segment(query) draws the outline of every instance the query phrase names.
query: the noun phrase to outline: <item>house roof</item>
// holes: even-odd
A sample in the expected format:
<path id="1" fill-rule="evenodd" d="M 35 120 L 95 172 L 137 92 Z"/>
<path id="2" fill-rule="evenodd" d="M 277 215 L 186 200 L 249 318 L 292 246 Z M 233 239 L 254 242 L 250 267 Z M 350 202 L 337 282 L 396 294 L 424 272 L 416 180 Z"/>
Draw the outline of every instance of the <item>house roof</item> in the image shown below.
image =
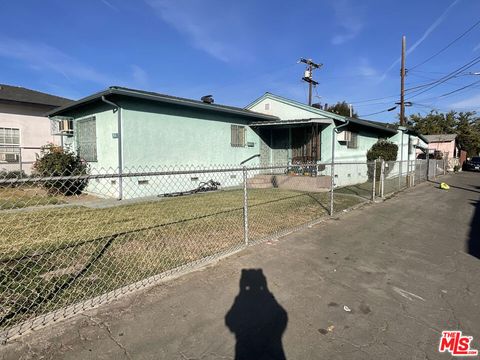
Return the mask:
<path id="1" fill-rule="evenodd" d="M 428 141 L 429 143 L 436 142 L 450 142 L 455 140 L 457 136 L 456 134 L 437 134 L 433 135 L 424 135 L 424 136 Z"/>
<path id="2" fill-rule="evenodd" d="M 268 121 L 254 122 L 249 124 L 250 126 L 255 127 L 272 126 L 295 125 L 299 125 L 315 123 L 331 123 L 331 119 L 319 118 L 310 118 L 306 119 L 302 119 L 280 120 L 274 120 Z"/>
<path id="3" fill-rule="evenodd" d="M 397 133 L 396 127 L 392 124 L 377 122 L 363 119 L 353 118 L 348 117 L 340 115 L 321 109 L 316 108 L 300 102 L 277 95 L 267 92 L 266 93 L 246 106 L 247 109 L 253 107 L 261 101 L 267 98 L 273 99 L 298 108 L 320 115 L 323 117 L 344 122 L 349 121 L 350 123 L 378 130 L 379 131 L 388 133 L 393 134 Z"/>
<path id="4" fill-rule="evenodd" d="M 45 93 L 21 87 L 8 85 L 4 84 L 0 84 L 0 100 L 20 102 L 24 103 L 37 104 L 57 107 L 66 105 L 72 103 L 73 101 L 69 99 L 52 95 Z"/>
<path id="5" fill-rule="evenodd" d="M 105 90 L 94 94 L 52 111 L 47 114 L 49 116 L 55 116 L 64 114 L 71 110 L 77 109 L 97 101 L 101 100 L 102 96 L 115 95 L 146 100 L 154 102 L 179 105 L 213 111 L 232 114 L 266 120 L 279 120 L 275 116 L 263 114 L 248 110 L 236 107 L 216 104 L 209 104 L 202 101 L 179 97 L 153 92 L 115 86 L 111 86 Z"/>

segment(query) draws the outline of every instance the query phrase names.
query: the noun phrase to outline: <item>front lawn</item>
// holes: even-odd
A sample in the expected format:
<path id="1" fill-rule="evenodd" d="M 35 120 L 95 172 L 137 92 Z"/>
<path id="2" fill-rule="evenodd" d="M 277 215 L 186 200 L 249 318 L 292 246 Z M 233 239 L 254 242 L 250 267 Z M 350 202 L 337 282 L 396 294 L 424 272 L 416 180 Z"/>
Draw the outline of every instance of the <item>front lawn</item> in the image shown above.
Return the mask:
<path id="1" fill-rule="evenodd" d="M 0 212 L 0 303 L 0 330 L 26 319 L 79 302 L 188 263 L 243 246 L 243 192 L 238 189 L 134 203 L 94 209 L 80 206 L 70 207 L 52 207 Z M 250 240 L 257 240 L 283 230 L 298 226 L 328 214 L 329 193 L 310 193 L 272 189 L 253 189 L 248 191 L 248 218 Z M 339 211 L 363 201 L 357 197 L 335 194 L 335 210 Z"/>

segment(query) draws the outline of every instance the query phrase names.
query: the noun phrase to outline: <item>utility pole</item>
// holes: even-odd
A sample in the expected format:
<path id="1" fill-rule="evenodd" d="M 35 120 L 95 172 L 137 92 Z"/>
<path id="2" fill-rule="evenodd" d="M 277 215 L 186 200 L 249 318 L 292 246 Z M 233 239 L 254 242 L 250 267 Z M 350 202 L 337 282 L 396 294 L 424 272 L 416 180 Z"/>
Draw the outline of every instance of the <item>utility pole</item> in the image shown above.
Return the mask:
<path id="1" fill-rule="evenodd" d="M 319 68 L 324 65 L 315 63 L 312 59 L 306 59 L 302 58 L 298 61 L 307 64 L 307 69 L 304 74 L 302 80 L 308 83 L 309 83 L 309 92 L 308 105 L 311 106 L 312 104 L 312 92 L 313 86 L 319 85 L 317 81 L 313 80 L 313 70 Z"/>
<path id="2" fill-rule="evenodd" d="M 404 116 L 405 118 L 405 103 L 404 99 L 405 91 L 405 77 L 406 73 L 405 66 L 405 61 L 406 41 L 406 37 L 402 35 L 402 43 L 401 64 L 401 69 L 400 73 L 401 81 L 400 102 L 400 125 L 403 126 L 405 125 Z"/>

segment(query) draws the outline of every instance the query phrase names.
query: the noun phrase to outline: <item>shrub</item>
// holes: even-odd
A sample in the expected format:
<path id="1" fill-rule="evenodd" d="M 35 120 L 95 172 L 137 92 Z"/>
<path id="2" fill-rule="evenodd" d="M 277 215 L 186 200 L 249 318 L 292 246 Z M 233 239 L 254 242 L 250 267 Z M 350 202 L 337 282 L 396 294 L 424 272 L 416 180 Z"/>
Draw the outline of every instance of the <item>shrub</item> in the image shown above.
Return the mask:
<path id="1" fill-rule="evenodd" d="M 384 140 L 380 140 L 372 146 L 367 152 L 367 161 L 373 161 L 378 159 L 382 159 L 385 161 L 396 161 L 397 157 L 398 150 L 398 146 L 390 141 Z M 377 161 L 376 170 L 376 180 L 380 180 L 381 163 Z M 370 165 L 368 168 L 368 177 L 371 182 L 373 179 L 373 169 Z M 391 167 L 384 167 L 385 176 L 391 169 Z"/>
<path id="2" fill-rule="evenodd" d="M 0 180 L 11 180 L 24 178 L 28 177 L 24 171 L 16 170 L 12 171 L 2 170 L 0 172 Z M 7 183 L 0 184 L 0 187 L 14 187 L 19 186 L 20 182 L 16 182 L 10 183 L 11 182 Z"/>
<path id="3" fill-rule="evenodd" d="M 398 149 L 397 145 L 389 141 L 384 140 L 380 140 L 372 146 L 370 150 L 368 150 L 367 155 L 367 161 L 373 161 L 377 159 L 382 159 L 386 161 L 396 161 L 397 157 Z"/>
<path id="4" fill-rule="evenodd" d="M 49 144 L 42 147 L 40 155 L 35 162 L 33 167 L 36 176 L 46 177 L 69 176 L 75 176 L 86 175 L 88 172 L 88 164 L 81 160 L 79 156 L 72 152 L 54 144 Z M 88 180 L 84 179 L 66 179 L 42 181 L 43 186 L 51 193 L 59 193 L 65 195 L 76 195 L 81 193 L 83 189 L 87 186 Z"/>

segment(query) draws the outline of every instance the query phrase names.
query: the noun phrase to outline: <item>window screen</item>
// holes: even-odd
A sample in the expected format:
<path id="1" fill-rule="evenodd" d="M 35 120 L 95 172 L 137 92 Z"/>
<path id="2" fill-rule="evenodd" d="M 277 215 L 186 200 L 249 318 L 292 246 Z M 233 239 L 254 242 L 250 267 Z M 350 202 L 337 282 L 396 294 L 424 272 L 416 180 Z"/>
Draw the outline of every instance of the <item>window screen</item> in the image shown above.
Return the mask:
<path id="1" fill-rule="evenodd" d="M 231 125 L 231 146 L 234 147 L 244 147 L 245 145 L 245 127 L 243 126 L 235 125 Z"/>
<path id="2" fill-rule="evenodd" d="M 351 139 L 347 144 L 347 148 L 352 148 L 356 149 L 357 147 L 357 140 L 358 134 L 354 132 L 352 132 L 351 135 Z"/>
<path id="3" fill-rule="evenodd" d="M 94 162 L 97 161 L 97 154 L 96 131 L 96 121 L 95 117 L 91 117 L 83 119 L 76 121 L 76 138 L 77 142 L 78 150 L 80 157 L 86 161 Z"/>
<path id="4" fill-rule="evenodd" d="M 9 146 L 17 146 L 17 148 L 20 144 L 20 130 L 15 128 L 4 128 L 0 127 L 0 144 L 2 147 Z"/>

